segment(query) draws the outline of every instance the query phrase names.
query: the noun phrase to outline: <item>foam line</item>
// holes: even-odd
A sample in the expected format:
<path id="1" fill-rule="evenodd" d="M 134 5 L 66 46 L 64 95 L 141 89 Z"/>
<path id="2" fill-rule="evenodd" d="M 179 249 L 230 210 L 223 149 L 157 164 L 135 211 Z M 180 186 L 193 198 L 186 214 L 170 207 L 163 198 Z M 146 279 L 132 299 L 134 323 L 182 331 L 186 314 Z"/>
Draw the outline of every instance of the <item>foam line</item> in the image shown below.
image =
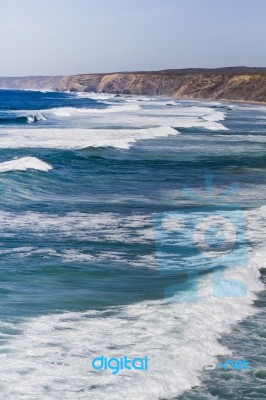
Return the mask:
<path id="1" fill-rule="evenodd" d="M 139 140 L 146 139 L 150 139 L 172 135 L 178 135 L 177 130 L 167 126 L 161 126 L 156 128 L 123 130 L 101 129 L 59 129 L 55 128 L 39 129 L 1 129 L 0 134 L 0 148 L 45 148 L 68 149 L 80 149 L 90 147 L 105 147 L 109 146 L 124 149 L 128 149 L 131 145 Z"/>

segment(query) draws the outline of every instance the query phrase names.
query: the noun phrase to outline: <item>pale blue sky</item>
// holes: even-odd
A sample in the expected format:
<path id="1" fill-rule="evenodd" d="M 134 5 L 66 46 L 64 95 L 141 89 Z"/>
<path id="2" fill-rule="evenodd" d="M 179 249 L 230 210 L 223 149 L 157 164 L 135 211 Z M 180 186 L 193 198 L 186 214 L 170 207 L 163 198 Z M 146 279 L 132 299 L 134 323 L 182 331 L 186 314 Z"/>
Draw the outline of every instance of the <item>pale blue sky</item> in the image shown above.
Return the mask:
<path id="1" fill-rule="evenodd" d="M 153 70 L 171 68 L 202 67 L 215 67 L 241 65 L 266 67 L 266 0 L 0 0 L 0 76 L 73 74 L 82 73 L 125 71 L 134 70 Z"/>

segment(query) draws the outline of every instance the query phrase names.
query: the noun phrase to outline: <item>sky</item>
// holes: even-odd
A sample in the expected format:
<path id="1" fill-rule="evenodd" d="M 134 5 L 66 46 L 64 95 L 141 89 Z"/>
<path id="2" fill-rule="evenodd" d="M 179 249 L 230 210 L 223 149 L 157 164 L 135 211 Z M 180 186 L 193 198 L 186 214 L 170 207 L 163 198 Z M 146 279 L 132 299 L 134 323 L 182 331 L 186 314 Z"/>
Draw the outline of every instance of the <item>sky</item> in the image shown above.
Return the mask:
<path id="1" fill-rule="evenodd" d="M 266 67 L 266 0 L 0 0 L 0 76 L 55 75 L 67 75 L 85 73 L 154 70 L 174 68 L 240 66 L 238 65 Z"/>

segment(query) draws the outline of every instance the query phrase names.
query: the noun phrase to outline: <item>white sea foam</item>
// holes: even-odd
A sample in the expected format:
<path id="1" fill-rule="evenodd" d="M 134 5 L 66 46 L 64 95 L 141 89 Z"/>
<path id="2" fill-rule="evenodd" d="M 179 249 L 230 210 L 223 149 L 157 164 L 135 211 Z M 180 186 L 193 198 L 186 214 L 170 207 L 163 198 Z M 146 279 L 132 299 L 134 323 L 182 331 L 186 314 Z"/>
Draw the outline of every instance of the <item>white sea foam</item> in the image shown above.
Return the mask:
<path id="1" fill-rule="evenodd" d="M 212 108 L 206 107 L 187 106 L 187 107 L 180 106 L 172 107 L 168 107 L 160 105 L 158 107 L 154 101 L 151 108 L 150 104 L 142 106 L 138 112 L 130 113 L 117 113 L 112 116 L 111 124 L 123 126 L 132 126 L 139 127 L 159 125 L 166 125 L 178 128 L 203 128 L 213 130 L 228 130 L 220 121 L 225 120 L 225 113 Z M 103 122 L 99 119 L 99 116 L 91 114 L 90 118 L 90 122 L 95 123 Z M 109 123 L 108 119 L 105 120 Z"/>
<path id="2" fill-rule="evenodd" d="M 21 157 L 23 158 L 12 159 L 12 160 L 0 163 L 0 173 L 6 172 L 9 171 L 25 171 L 29 169 L 32 169 L 42 171 L 48 171 L 52 169 L 52 166 L 47 163 L 42 161 L 35 157 Z"/>
<path id="3" fill-rule="evenodd" d="M 60 314 L 36 317 L 27 319 L 20 324 L 2 323 L 0 327 L 5 344 L 1 353 L 1 388 L 4 398 L 8 400 L 16 398 L 54 400 L 59 398 L 80 400 L 84 399 L 101 400 L 107 397 L 112 400 L 116 400 L 126 397 L 130 400 L 155 400 L 161 398 L 172 398 L 200 383 L 201 373 L 204 367 L 217 361 L 218 355 L 229 355 L 231 351 L 219 342 L 222 335 L 230 332 L 232 325 L 255 313 L 253 303 L 256 298 L 256 292 L 262 290 L 263 286 L 259 279 L 259 269 L 265 267 L 266 252 L 261 244 L 266 242 L 259 232 L 265 232 L 266 207 L 246 212 L 247 230 L 250 239 L 255 237 L 256 247 L 250 248 L 249 265 L 236 267 L 226 270 L 226 278 L 241 280 L 247 287 L 248 291 L 245 297 L 219 298 L 213 296 L 213 285 L 212 274 L 201 276 L 199 284 L 199 301 L 195 303 L 181 303 L 167 300 L 147 301 L 127 306 L 114 307 L 106 311 L 68 312 Z M 106 370 L 99 372 L 93 371 L 90 364 L 93 358 L 102 355 L 109 357 L 119 357 L 126 355 L 131 358 L 139 356 L 149 355 L 149 368 L 147 372 L 122 370 L 116 377 Z"/>
<path id="4" fill-rule="evenodd" d="M 108 107 L 99 109 L 91 108 L 82 108 L 64 107 L 41 111 L 46 116 L 61 118 L 61 117 L 84 118 L 88 117 L 88 123 L 97 125 L 105 123 L 109 126 L 121 126 L 137 128 L 166 125 L 173 127 L 187 128 L 192 127 L 206 128 L 212 130 L 228 130 L 221 122 L 225 119 L 225 111 L 218 110 L 211 107 L 189 106 L 182 103 L 177 103 L 173 100 L 157 101 L 151 101 L 145 102 L 135 97 L 128 99 L 119 99 L 119 103 L 115 104 L 114 102 L 106 101 Z M 173 107 L 166 106 L 170 104 Z M 111 118 L 109 114 L 113 114 Z"/>
<path id="5" fill-rule="evenodd" d="M 101 129 L 59 129 L 55 128 L 37 129 L 1 129 L 0 134 L 0 148 L 46 148 L 69 149 L 80 149 L 90 147 L 105 147 L 109 146 L 124 149 L 128 149 L 131 145 L 139 140 L 146 139 L 152 139 L 158 137 L 173 135 L 178 135 L 178 132 L 173 128 L 166 126 L 161 126 L 156 128 L 123 130 Z"/>
<path id="6" fill-rule="evenodd" d="M 220 121 L 225 119 L 225 113 L 223 112 L 216 112 L 214 113 L 208 113 L 207 115 L 203 115 L 202 118 L 204 120 L 213 122 Z"/>
<path id="7" fill-rule="evenodd" d="M 82 263 L 99 263 L 103 262 L 109 265 L 112 261 L 118 268 L 120 264 L 123 267 L 138 268 L 147 269 L 145 268 L 154 269 L 158 266 L 157 265 L 155 254 L 145 255 L 140 255 L 131 259 L 130 258 L 130 252 L 126 251 L 112 251 L 108 250 L 98 253 L 81 250 L 72 249 L 62 250 L 56 250 L 50 247 L 19 247 L 0 250 L 0 254 L 2 257 L 6 255 L 9 257 L 14 257 L 22 259 L 26 262 L 25 258 L 37 255 L 41 255 L 42 259 L 47 259 L 51 260 L 51 257 L 55 257 L 63 263 L 75 262 Z"/>
<path id="8" fill-rule="evenodd" d="M 0 214 L 0 228 L 1 234 L 9 233 L 13 236 L 19 232 L 29 233 L 35 236 L 48 238 L 58 234 L 61 238 L 72 237 L 81 240 L 86 240 L 95 241 L 100 240 L 113 241 L 125 243 L 144 243 L 153 239 L 152 228 L 152 222 L 150 217 L 145 215 L 123 216 L 113 213 L 101 213 L 97 214 L 83 213 L 68 213 L 63 215 L 39 213 L 35 212 L 20 213 L 2 212 Z"/>
<path id="9" fill-rule="evenodd" d="M 57 108 L 45 111 L 46 114 L 50 115 L 52 114 L 58 117 L 70 117 L 70 116 L 78 113 L 77 109 L 69 107 L 59 107 L 61 108 Z"/>
<path id="10" fill-rule="evenodd" d="M 84 114 L 106 114 L 120 112 L 126 112 L 137 111 L 141 109 L 140 105 L 134 104 L 123 104 L 121 105 L 115 105 L 105 108 L 81 108 L 67 107 L 57 108 L 49 110 L 43 112 L 47 114 L 52 114 L 58 117 L 63 117 L 76 116 Z"/>
<path id="11" fill-rule="evenodd" d="M 97 100 L 107 100 L 115 97 L 115 95 L 113 94 L 98 93 L 92 92 L 79 92 L 75 93 L 75 95 L 80 98 L 89 98 Z"/>
<path id="12" fill-rule="evenodd" d="M 144 96 L 136 95 L 132 96 L 126 95 L 119 95 L 117 98 L 117 95 L 109 93 L 104 93 L 86 92 L 80 92 L 76 93 L 76 96 L 82 98 L 89 98 L 97 100 L 103 100 L 116 99 L 128 102 L 135 101 L 144 101 L 148 102 L 149 101 L 156 100 L 156 98 L 152 98 Z"/>
<path id="13" fill-rule="evenodd" d="M 46 119 L 42 113 L 37 111 L 23 110 L 19 111 L 5 111 L 4 114 L 5 115 L 3 119 L 8 119 L 13 120 L 14 124 L 18 118 L 22 118 L 26 120 L 29 123 L 35 122 L 43 120 L 47 120 Z"/>
<path id="14" fill-rule="evenodd" d="M 156 126 L 168 126 L 178 128 L 203 128 L 211 130 L 229 130 L 220 122 L 225 119 L 226 111 L 222 111 L 211 107 L 190 105 L 186 103 L 178 103 L 173 100 L 167 100 L 159 101 L 155 99 L 144 100 L 136 96 L 131 98 L 121 98 L 116 102 L 111 102 L 109 96 L 106 103 L 107 108 L 88 108 L 62 107 L 38 111 L 28 112 L 29 116 L 29 120 L 37 120 L 39 113 L 43 118 L 52 119 L 59 119 L 59 121 L 64 118 L 69 119 L 73 122 L 79 122 L 79 127 L 89 127 L 108 126 L 108 128 L 117 127 L 144 128 L 148 128 Z"/>
<path id="15" fill-rule="evenodd" d="M 139 103 L 142 107 L 150 107 L 155 106 L 153 107 L 164 106 L 179 106 L 182 104 L 173 100 L 169 100 L 161 101 L 157 99 L 156 98 L 152 99 L 134 97 L 132 98 L 123 98 L 122 100 L 128 103 Z M 113 101 L 110 101 L 106 102 L 105 100 L 105 104 L 114 104 Z M 146 103 L 150 103 L 148 104 L 143 104 L 143 102 Z"/>
<path id="16" fill-rule="evenodd" d="M 31 123 L 34 122 L 42 120 L 46 120 L 46 118 L 40 113 L 37 113 L 33 114 L 27 115 L 27 122 Z"/>

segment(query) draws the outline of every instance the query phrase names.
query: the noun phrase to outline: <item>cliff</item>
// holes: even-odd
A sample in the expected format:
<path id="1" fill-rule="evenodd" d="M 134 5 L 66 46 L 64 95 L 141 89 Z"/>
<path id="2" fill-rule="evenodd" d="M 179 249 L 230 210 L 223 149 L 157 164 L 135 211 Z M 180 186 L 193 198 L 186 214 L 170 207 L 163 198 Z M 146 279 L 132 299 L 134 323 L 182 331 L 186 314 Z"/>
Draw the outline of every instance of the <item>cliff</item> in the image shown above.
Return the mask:
<path id="1" fill-rule="evenodd" d="M 88 74 L 58 77 L 36 77 L 14 78 L 0 78 L 0 87 L 7 88 L 49 89 L 63 91 L 74 91 L 118 93 L 125 94 L 152 95 L 161 95 L 188 98 L 216 99 L 247 101 L 266 102 L 266 68 L 231 67 L 233 68 L 207 69 L 169 70 L 153 72 L 146 72 L 98 74 Z"/>
<path id="2" fill-rule="evenodd" d="M 17 89 L 50 90 L 55 90 L 62 80 L 62 77 L 58 76 L 59 77 L 47 76 L 34 76 L 30 77 L 6 77 L 0 78 L 0 89 Z"/>

